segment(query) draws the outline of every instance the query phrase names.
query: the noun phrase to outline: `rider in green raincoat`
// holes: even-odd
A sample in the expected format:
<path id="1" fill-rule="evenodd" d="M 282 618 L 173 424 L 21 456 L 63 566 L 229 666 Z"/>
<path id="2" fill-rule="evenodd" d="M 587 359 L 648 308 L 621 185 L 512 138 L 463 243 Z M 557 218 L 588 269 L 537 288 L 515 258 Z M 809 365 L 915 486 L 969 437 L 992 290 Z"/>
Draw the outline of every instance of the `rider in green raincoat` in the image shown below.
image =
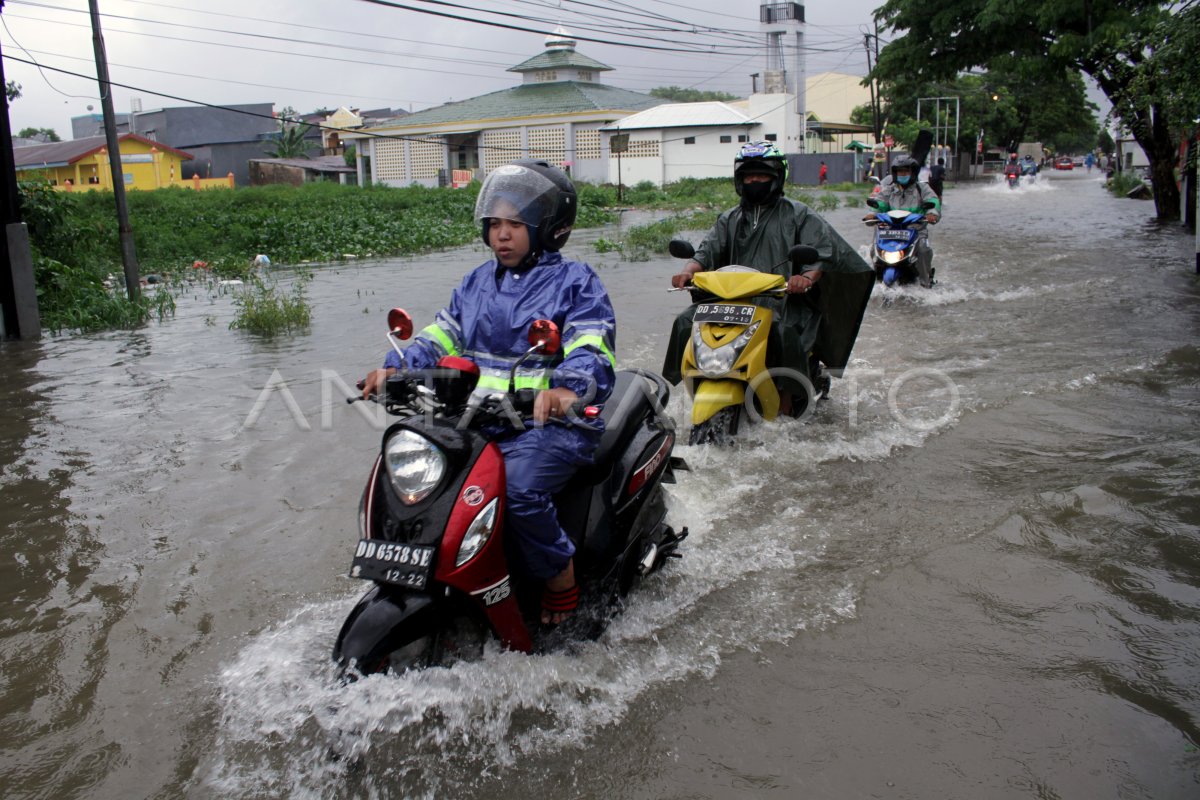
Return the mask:
<path id="1" fill-rule="evenodd" d="M 741 199 L 739 206 L 722 213 L 682 272 L 671 279 L 676 289 L 684 286 L 696 272 L 737 264 L 784 276 L 787 281 L 787 297 L 769 301 L 776 315 L 776 335 L 773 346 L 772 366 L 788 368 L 776 379 L 782 394 L 799 398 L 791 407 L 793 415 L 804 411 L 808 388 L 793 375 L 804 375 L 818 391 L 828 391 L 827 374 L 839 377 L 848 361 L 875 279 L 873 270 L 833 228 L 806 205 L 783 195 L 787 172 L 787 159 L 772 142 L 755 142 L 743 146 L 735 159 L 734 186 Z M 691 332 L 695 304 L 676 317 L 661 374 L 674 384 L 681 380 L 681 361 Z M 812 246 L 820 253 L 820 261 L 794 273 L 787 253 L 796 243 Z"/>

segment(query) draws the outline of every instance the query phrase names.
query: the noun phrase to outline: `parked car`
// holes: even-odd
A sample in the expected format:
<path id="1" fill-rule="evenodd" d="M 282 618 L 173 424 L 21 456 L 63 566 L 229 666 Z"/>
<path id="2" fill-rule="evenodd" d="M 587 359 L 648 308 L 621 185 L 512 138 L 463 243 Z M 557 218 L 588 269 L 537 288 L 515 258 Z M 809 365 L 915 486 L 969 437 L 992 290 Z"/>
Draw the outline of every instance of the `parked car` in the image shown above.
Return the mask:
<path id="1" fill-rule="evenodd" d="M 1072 170 L 1074 167 L 1074 163 L 1072 158 L 1068 156 L 1064 156 L 1057 159 L 1055 163 L 1055 168 L 1059 170 Z"/>

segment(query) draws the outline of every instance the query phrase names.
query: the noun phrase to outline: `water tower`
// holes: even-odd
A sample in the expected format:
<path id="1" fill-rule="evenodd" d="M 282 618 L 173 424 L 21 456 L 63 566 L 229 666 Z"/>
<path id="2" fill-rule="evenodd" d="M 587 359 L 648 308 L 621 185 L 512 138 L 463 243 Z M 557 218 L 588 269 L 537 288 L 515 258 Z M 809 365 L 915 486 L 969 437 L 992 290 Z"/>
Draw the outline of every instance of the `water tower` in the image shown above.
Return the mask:
<path id="1" fill-rule="evenodd" d="M 764 93 L 793 93 L 796 99 L 796 112 L 799 117 L 800 141 L 800 152 L 806 151 L 806 127 L 805 98 L 806 78 L 803 43 L 804 27 L 804 5 L 796 2 L 764 2 L 760 6 L 760 27 L 766 37 L 766 61 L 764 73 Z M 792 49 L 791 69 L 788 69 L 787 50 Z"/>

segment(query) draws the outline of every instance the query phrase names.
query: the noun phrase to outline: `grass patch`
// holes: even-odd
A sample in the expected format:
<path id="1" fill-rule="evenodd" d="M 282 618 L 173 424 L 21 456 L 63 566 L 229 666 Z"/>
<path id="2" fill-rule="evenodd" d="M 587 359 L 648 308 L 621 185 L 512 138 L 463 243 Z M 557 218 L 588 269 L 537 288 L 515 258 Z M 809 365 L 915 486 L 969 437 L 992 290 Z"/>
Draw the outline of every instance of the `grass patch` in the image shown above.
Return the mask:
<path id="1" fill-rule="evenodd" d="M 294 283 L 290 292 L 283 292 L 276 283 L 263 281 L 256 278 L 233 294 L 233 302 L 238 312 L 230 324 L 230 329 L 246 331 L 264 337 L 273 337 L 282 333 L 307 330 L 311 321 L 311 307 L 305 295 L 306 280 L 300 279 Z"/>
<path id="2" fill-rule="evenodd" d="M 1123 171 L 1119 172 L 1115 172 L 1113 177 L 1106 182 L 1106 188 L 1114 195 L 1121 198 L 1125 198 L 1128 193 L 1144 183 L 1136 174 L 1130 171 Z"/>

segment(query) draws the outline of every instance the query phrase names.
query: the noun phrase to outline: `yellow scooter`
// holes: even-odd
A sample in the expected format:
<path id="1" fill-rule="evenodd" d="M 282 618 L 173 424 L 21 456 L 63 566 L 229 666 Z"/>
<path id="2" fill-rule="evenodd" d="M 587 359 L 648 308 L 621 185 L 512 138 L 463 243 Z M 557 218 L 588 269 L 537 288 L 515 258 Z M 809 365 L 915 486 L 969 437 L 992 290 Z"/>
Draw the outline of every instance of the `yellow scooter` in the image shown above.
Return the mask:
<path id="1" fill-rule="evenodd" d="M 774 316 L 772 308 L 755 300 L 784 297 L 786 284 L 785 277 L 743 266 L 731 265 L 716 270 L 696 273 L 688 287 L 697 303 L 690 338 L 683 355 L 681 372 L 692 400 L 692 425 L 689 444 L 721 443 L 737 433 L 742 418 L 747 415 L 767 420 L 776 419 L 780 409 L 780 396 L 770 371 L 767 357 Z M 820 257 L 816 248 L 797 244 L 789 252 L 789 258 L 795 267 L 818 262 Z M 674 239 L 669 245 L 670 254 L 678 258 L 693 258 L 695 250 L 689 242 Z"/>

